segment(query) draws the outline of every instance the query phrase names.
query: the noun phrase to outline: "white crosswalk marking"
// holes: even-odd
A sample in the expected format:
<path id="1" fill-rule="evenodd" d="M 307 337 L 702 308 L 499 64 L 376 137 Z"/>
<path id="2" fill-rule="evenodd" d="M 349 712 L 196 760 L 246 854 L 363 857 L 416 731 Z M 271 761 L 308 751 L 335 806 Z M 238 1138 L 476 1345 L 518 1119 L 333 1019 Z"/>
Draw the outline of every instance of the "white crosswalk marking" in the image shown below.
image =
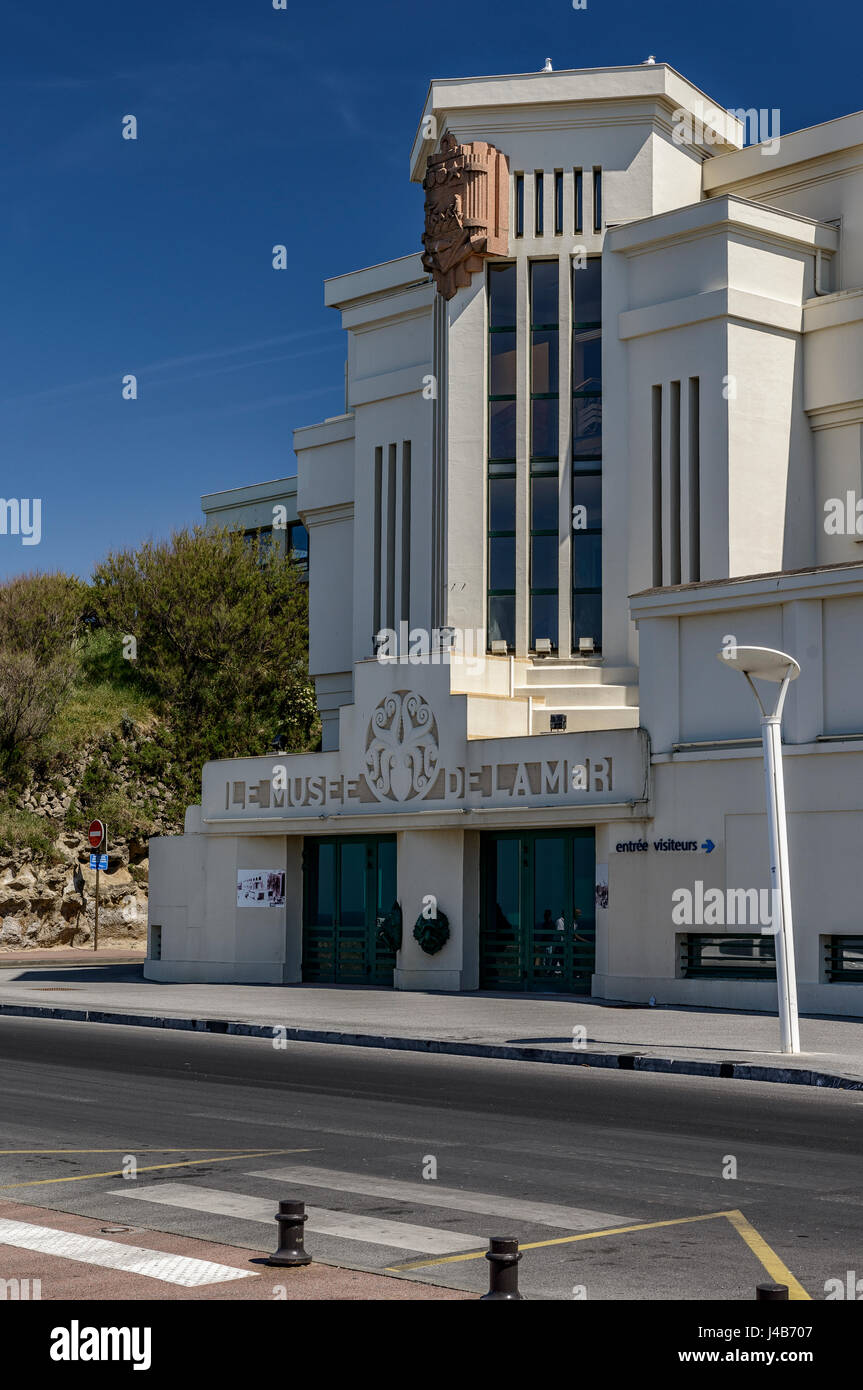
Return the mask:
<path id="1" fill-rule="evenodd" d="M 487 1243 L 485 1237 L 373 1217 L 306 1206 L 306 1232 L 339 1237 L 392 1248 L 441 1255 L 480 1249 Z M 189 1184 L 160 1182 L 152 1187 L 136 1190 L 130 1184 L 109 1194 L 218 1215 L 267 1223 L 275 1231 L 275 1200 Z"/>
<path id="2" fill-rule="evenodd" d="M 47 1227 L 0 1218 L 0 1244 L 144 1276 L 183 1287 L 194 1287 L 259 1276 L 254 1271 L 239 1269 L 199 1259 L 119 1243 Z"/>
<path id="3" fill-rule="evenodd" d="M 444 1187 L 435 1181 L 411 1182 L 370 1177 L 309 1166 L 294 1165 L 246 1174 L 257 1179 L 275 1180 L 291 1186 L 291 1195 L 300 1195 L 304 1185 L 457 1211 L 497 1216 L 509 1221 L 542 1225 L 574 1231 L 586 1231 L 635 1223 L 639 1218 L 625 1215 L 499 1196 Z"/>

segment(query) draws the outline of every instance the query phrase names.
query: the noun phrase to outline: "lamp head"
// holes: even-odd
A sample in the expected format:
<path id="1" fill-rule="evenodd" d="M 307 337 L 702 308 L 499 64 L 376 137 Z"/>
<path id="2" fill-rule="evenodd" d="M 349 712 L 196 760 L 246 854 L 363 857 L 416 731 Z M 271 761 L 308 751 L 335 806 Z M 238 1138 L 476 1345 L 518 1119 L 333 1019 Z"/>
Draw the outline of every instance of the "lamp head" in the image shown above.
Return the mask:
<path id="1" fill-rule="evenodd" d="M 723 664 L 754 678 L 780 683 L 787 677 L 794 681 L 800 674 L 800 664 L 790 655 L 774 649 L 750 646 L 737 646 L 730 652 L 720 651 L 716 658 Z"/>

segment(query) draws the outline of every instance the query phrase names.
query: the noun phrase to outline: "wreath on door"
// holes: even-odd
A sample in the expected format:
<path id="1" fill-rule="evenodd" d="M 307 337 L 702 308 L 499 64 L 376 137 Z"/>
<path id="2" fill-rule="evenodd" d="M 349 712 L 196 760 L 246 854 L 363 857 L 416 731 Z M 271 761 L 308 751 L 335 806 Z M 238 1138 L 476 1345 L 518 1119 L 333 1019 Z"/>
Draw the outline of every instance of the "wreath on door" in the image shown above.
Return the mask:
<path id="1" fill-rule="evenodd" d="M 421 913 L 414 926 L 413 934 L 422 949 L 426 954 L 433 955 L 441 950 L 450 936 L 448 916 L 438 907 L 435 914 L 429 917 Z"/>

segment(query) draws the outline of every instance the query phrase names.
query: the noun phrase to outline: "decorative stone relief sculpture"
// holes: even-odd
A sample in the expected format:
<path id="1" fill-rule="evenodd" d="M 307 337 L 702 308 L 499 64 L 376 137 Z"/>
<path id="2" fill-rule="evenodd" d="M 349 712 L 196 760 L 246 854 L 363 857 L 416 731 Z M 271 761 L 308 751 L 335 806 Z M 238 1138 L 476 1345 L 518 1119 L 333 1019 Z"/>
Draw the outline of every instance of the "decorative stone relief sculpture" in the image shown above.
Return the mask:
<path id="1" fill-rule="evenodd" d="M 439 757 L 437 724 L 431 708 L 419 693 L 411 691 L 396 691 L 386 696 L 373 711 L 366 738 L 365 765 L 366 780 L 377 799 L 404 803 L 424 796 L 437 776 Z"/>
<path id="2" fill-rule="evenodd" d="M 437 152 L 429 156 L 424 184 L 426 194 L 423 266 L 433 274 L 439 293 L 448 301 L 458 289 L 469 285 L 472 274 L 481 270 L 486 257 L 508 255 L 509 174 L 506 157 L 492 145 L 482 142 L 460 145 L 452 133 L 446 132 L 442 138 Z"/>

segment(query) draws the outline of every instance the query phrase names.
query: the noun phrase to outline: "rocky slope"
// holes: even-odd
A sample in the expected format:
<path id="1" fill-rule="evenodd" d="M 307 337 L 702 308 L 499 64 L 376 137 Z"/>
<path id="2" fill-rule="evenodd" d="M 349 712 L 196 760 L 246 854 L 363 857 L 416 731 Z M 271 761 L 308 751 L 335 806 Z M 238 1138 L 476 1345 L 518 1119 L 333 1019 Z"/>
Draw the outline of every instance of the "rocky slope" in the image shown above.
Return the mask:
<path id="1" fill-rule="evenodd" d="M 93 940 L 96 872 L 89 869 L 89 849 L 84 833 L 63 830 L 55 842 L 55 854 L 65 862 L 46 864 L 26 849 L 12 855 L 0 856 L 0 946 L 17 948 L 83 945 Z M 147 843 L 133 842 L 109 854 L 109 871 L 100 873 L 99 943 L 145 941 L 147 917 Z M 76 868 L 84 881 L 80 892 L 75 889 Z"/>
<path id="2" fill-rule="evenodd" d="M 99 945 L 144 943 L 147 926 L 148 846 L 149 834 L 178 833 L 182 828 L 177 806 L 170 806 L 170 793 L 164 782 L 140 772 L 147 750 L 147 735 L 132 728 L 83 750 L 78 764 L 52 773 L 21 791 L 15 809 L 40 818 L 52 848 L 46 853 L 0 843 L 0 947 L 20 949 L 89 944 L 93 940 L 96 872 L 90 869 L 86 827 L 93 812 L 82 805 L 82 787 L 104 788 L 104 805 L 122 805 L 126 821 L 138 827 L 119 836 L 108 818 L 109 839 L 108 870 L 100 873 Z M 97 791 L 91 805 L 100 804 Z"/>

